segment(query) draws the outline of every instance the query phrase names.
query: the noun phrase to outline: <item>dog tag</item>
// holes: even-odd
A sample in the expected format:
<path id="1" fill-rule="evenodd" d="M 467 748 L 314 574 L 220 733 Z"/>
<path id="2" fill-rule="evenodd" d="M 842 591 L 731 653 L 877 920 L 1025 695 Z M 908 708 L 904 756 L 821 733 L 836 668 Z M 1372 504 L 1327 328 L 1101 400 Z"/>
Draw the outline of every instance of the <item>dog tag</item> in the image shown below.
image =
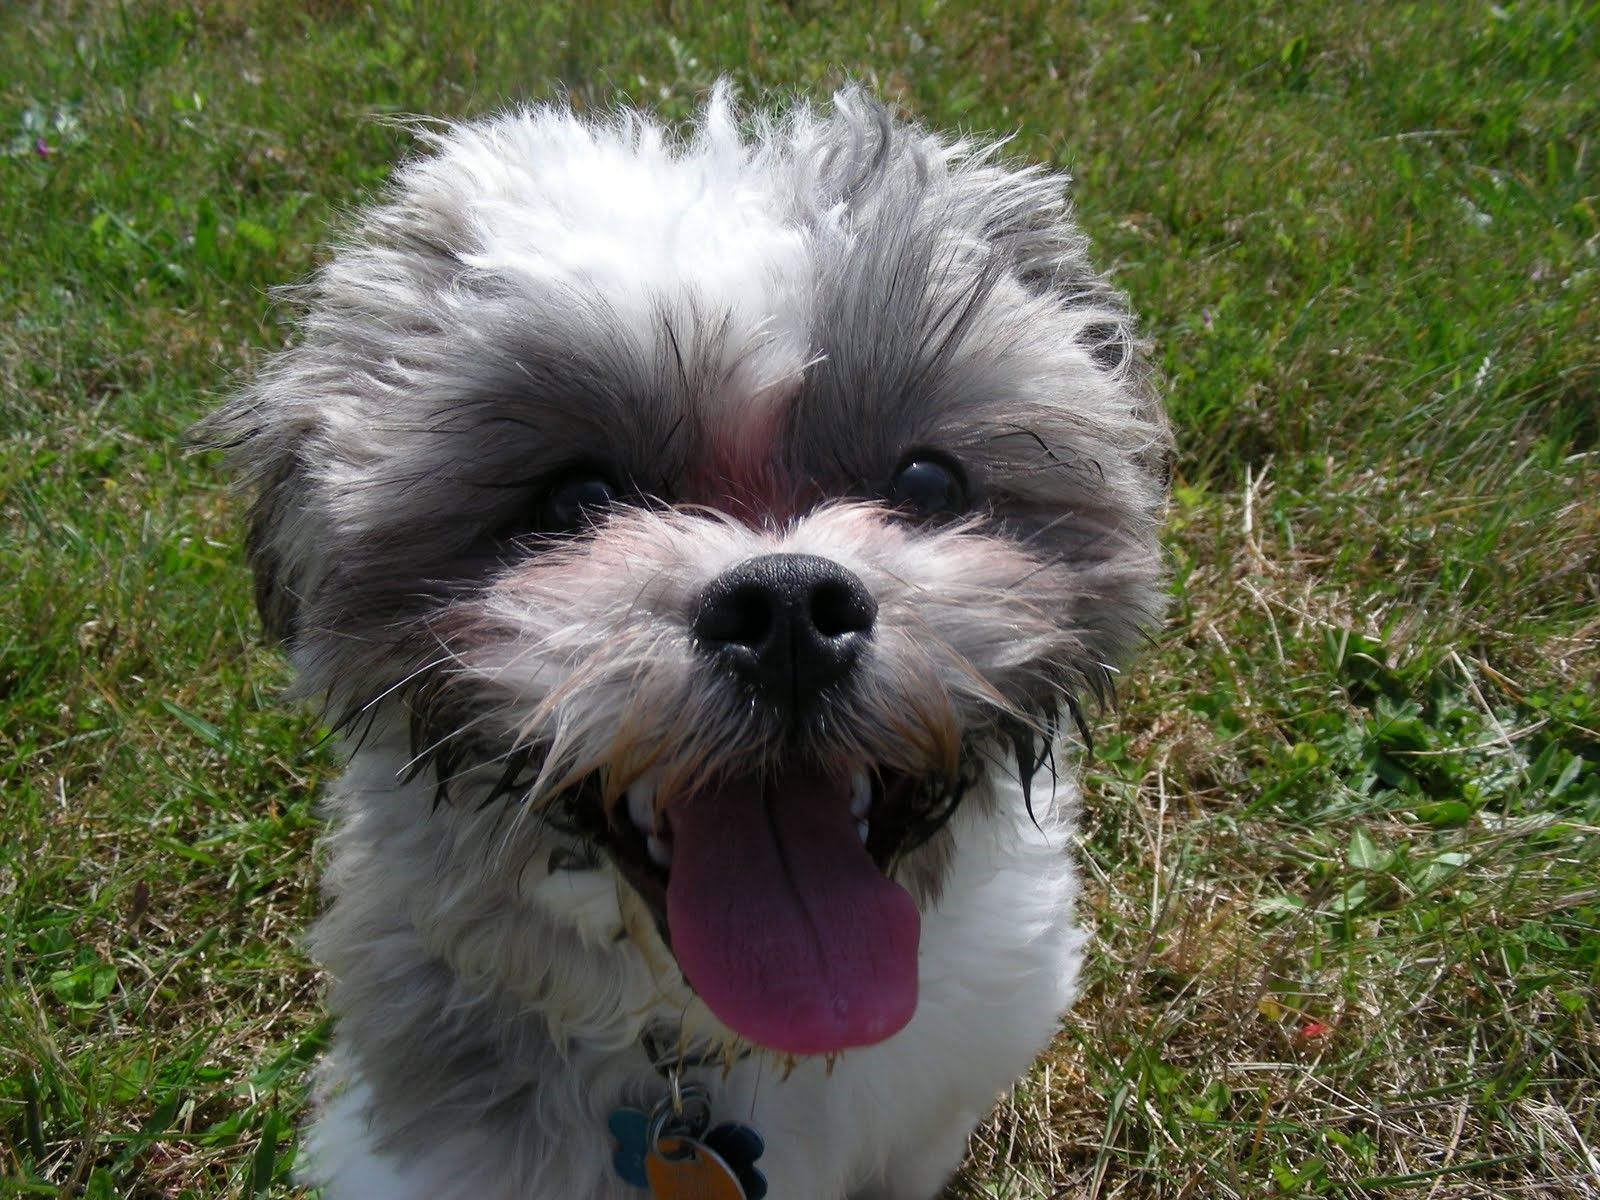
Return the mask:
<path id="1" fill-rule="evenodd" d="M 658 1139 L 645 1162 L 645 1171 L 652 1195 L 658 1200 L 749 1200 L 734 1169 L 719 1155 L 704 1143 L 695 1139 L 668 1135 Z"/>
<path id="2" fill-rule="evenodd" d="M 754 1165 L 765 1149 L 763 1140 L 750 1126 L 728 1121 L 709 1129 L 711 1108 L 704 1088 L 692 1083 L 679 1087 L 674 1077 L 672 1095 L 661 1100 L 648 1115 L 639 1109 L 621 1108 L 613 1111 L 607 1123 L 617 1144 L 612 1164 L 618 1176 L 633 1186 L 648 1190 L 653 1200 L 763 1200 L 769 1189 L 764 1175 Z"/>
<path id="3" fill-rule="evenodd" d="M 665 1132 L 656 1138 L 644 1166 L 652 1195 L 660 1200 L 763 1200 L 768 1190 L 766 1178 L 754 1165 L 766 1148 L 760 1136 L 748 1126 L 731 1122 L 716 1126 L 700 1138 Z"/>

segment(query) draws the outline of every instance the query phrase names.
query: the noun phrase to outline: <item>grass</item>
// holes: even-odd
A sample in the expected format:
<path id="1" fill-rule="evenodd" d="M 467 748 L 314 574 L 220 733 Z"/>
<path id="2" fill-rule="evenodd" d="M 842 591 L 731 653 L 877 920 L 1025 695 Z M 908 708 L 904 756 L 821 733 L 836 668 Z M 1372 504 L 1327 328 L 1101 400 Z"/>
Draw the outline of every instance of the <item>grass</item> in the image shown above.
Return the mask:
<path id="1" fill-rule="evenodd" d="M 256 635 L 232 502 L 212 461 L 185 453 L 181 434 L 282 332 L 266 289 L 303 276 L 346 209 L 381 183 L 406 140 L 388 112 L 474 113 L 565 85 L 586 106 L 620 93 L 680 116 L 724 72 L 749 95 L 811 93 L 854 75 L 937 125 L 1016 132 L 1015 153 L 1072 169 L 1082 216 L 1157 345 L 1182 448 L 1170 527 L 1173 615 L 1101 726 L 1081 844 L 1096 942 L 1085 992 L 1051 1055 L 980 1131 L 954 1197 L 1600 1196 L 1600 348 L 1600 6 L 1589 2 L 1482 5 L 979 3 L 656 5 L 391 5 L 151 4 L 9 4 L 0 31 L 0 547 L 6 603 L 0 658 L 0 1196 L 288 1197 L 303 1070 L 325 1038 L 316 977 L 293 940 L 313 912 L 314 794 L 330 770 L 309 717 L 280 704 L 285 668 Z"/>

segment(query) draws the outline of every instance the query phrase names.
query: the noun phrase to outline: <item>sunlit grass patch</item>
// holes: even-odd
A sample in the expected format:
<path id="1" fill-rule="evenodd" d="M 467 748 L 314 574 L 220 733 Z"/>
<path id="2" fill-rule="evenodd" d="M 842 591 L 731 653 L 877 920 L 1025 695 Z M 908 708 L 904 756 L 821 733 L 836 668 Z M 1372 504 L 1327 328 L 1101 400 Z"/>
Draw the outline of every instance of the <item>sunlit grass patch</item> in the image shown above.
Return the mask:
<path id="1" fill-rule="evenodd" d="M 380 186 L 408 141 L 400 113 L 468 114 L 565 86 L 581 108 L 624 95 L 680 119 L 723 73 L 746 94 L 819 94 L 849 75 L 934 124 L 1014 134 L 1014 152 L 1071 170 L 1081 217 L 1141 313 L 1163 373 L 1181 444 L 1169 537 L 1172 613 L 1099 727 L 1079 841 L 1094 948 L 1082 997 L 1053 1052 L 976 1136 L 959 1196 L 1587 1196 L 1600 1178 L 1600 850 L 1600 352 L 1600 199 L 1593 162 L 1600 101 L 1600 10 L 1592 3 L 1461 6 L 972 5 L 270 5 L 11 5 L 0 26 L 0 560 L 6 591 L 0 672 L 0 1196 L 287 1196 L 306 1065 L 326 1038 L 315 976 L 294 941 L 314 914 L 315 792 L 331 770 L 313 716 L 284 706 L 285 667 L 257 636 L 232 503 L 211 461 L 186 450 L 182 433 L 282 331 L 268 289 L 303 277 L 351 206 Z"/>

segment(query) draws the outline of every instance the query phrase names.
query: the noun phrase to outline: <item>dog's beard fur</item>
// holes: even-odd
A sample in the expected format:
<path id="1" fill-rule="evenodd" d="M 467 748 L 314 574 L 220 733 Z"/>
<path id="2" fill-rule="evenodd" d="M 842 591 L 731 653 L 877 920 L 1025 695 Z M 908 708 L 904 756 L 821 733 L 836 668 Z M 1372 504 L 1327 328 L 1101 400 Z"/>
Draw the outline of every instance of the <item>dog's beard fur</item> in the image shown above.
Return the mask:
<path id="1" fill-rule="evenodd" d="M 1155 615 L 1166 434 L 1121 298 L 1091 269 L 1054 175 L 996 165 L 992 150 L 944 142 L 848 92 L 830 112 L 739 122 L 719 93 L 683 142 L 632 112 L 591 124 L 555 107 L 424 133 L 435 154 L 410 164 L 305 292 L 301 338 L 210 423 L 208 436 L 231 447 L 255 496 L 250 544 L 262 614 L 351 741 L 352 769 L 335 799 L 334 902 L 315 943 L 340 978 L 334 993 L 346 1067 L 378 1151 L 413 1161 L 506 1119 L 520 1131 L 496 1164 L 475 1140 L 477 1194 L 608 1195 L 605 1158 L 577 1159 L 556 1100 L 601 1113 L 638 1081 L 602 1054 L 634 1055 L 651 1030 L 738 1056 L 797 1049 L 782 1036 L 751 1037 L 702 1005 L 673 955 L 671 823 L 749 793 L 781 809 L 813 795 L 858 815 L 867 784 L 866 856 L 931 918 L 969 838 L 1035 819 L 1033 782 L 1051 778 L 1059 727 L 1107 691 L 1110 672 Z M 707 646 L 706 598 L 743 563 L 798 555 L 870 597 L 871 616 L 850 626 L 848 664 L 804 695 Z M 893 1149 L 813 1171 L 811 1195 L 834 1196 L 884 1170 Z M 932 462 L 935 490 L 919 497 L 907 465 Z M 323 1169 L 337 1196 L 374 1186 Z M 856 1029 L 821 1054 L 880 1039 Z M 819 930 L 826 968 L 836 933 Z M 1056 924 L 1054 953 L 1076 945 Z"/>

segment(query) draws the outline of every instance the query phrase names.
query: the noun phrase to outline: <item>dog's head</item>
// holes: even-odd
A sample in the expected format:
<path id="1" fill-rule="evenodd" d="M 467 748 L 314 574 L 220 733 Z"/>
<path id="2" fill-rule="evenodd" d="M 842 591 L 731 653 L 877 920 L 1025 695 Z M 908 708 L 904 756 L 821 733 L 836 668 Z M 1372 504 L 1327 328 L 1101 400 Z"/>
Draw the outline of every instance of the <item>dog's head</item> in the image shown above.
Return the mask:
<path id="1" fill-rule="evenodd" d="M 1158 605 L 1155 537 L 1167 439 L 1122 300 L 1091 268 L 1056 174 L 1001 165 L 993 150 L 944 141 L 849 92 L 827 113 L 740 122 L 720 96 L 681 140 L 633 112 L 589 122 L 562 108 L 533 109 L 428 135 L 434 153 L 411 163 L 306 290 L 301 335 L 210 426 L 233 450 L 255 492 L 251 549 L 266 624 L 290 646 L 305 685 L 353 727 L 404 715 L 413 762 L 444 805 L 493 805 L 537 813 L 550 835 L 587 848 L 574 864 L 612 871 L 649 906 L 687 981 L 728 1028 L 759 1045 L 803 1055 L 879 1041 L 906 1023 L 915 1004 L 919 905 L 938 893 L 941 826 L 978 780 L 1002 771 L 1030 779 L 1062 716 L 1096 695 Z"/>

